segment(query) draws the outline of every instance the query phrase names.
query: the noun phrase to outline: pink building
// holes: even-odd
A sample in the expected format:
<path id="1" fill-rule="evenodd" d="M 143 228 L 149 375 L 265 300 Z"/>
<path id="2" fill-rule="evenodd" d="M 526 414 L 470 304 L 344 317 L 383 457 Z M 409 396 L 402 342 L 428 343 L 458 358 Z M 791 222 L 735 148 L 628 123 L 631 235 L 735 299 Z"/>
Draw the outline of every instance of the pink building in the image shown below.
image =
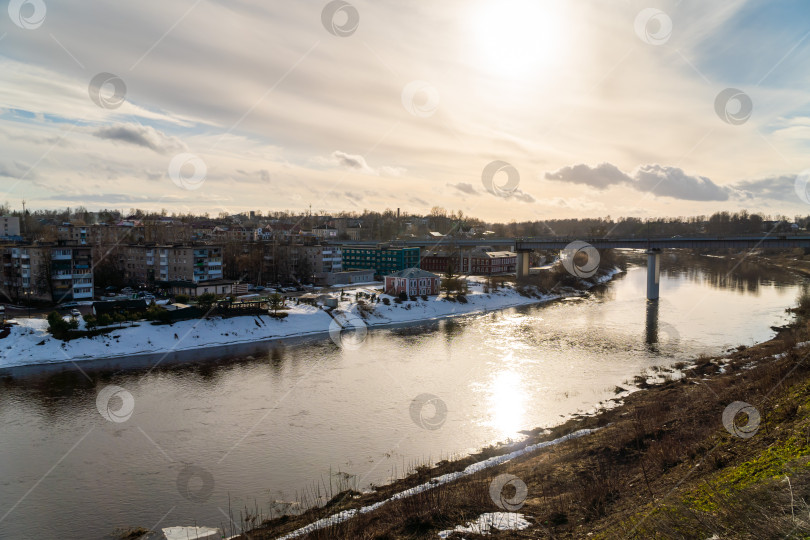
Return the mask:
<path id="1" fill-rule="evenodd" d="M 402 271 L 385 277 L 385 292 L 390 295 L 396 296 L 403 292 L 409 296 L 426 295 L 438 295 L 440 291 L 440 284 L 441 278 L 437 275 L 418 268 L 409 268 Z"/>

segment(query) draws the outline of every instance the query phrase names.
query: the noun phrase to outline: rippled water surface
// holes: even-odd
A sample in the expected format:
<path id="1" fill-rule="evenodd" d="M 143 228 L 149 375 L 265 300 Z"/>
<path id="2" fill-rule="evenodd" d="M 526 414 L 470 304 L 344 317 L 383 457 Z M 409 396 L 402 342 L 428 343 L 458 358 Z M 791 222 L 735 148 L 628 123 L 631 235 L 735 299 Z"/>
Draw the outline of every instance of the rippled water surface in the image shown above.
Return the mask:
<path id="1" fill-rule="evenodd" d="M 265 356 L 193 366 L 176 366 L 154 371 L 89 372 L 89 379 L 77 371 L 4 380 L 0 397 L 0 538 L 103 538 L 119 526 L 225 525 L 229 499 L 233 508 L 295 498 L 301 490 L 336 479 L 335 472 L 347 473 L 359 488 L 386 482 L 412 464 L 465 453 L 493 442 L 519 437 L 522 429 L 556 424 L 568 414 L 589 410 L 644 369 L 772 337 L 771 326 L 783 324 L 799 290 L 798 278 L 745 264 L 738 267 L 721 260 L 706 258 L 679 261 L 666 257 L 658 306 L 645 302 L 645 268 L 633 268 L 591 297 L 448 320 L 425 326 L 373 331 L 359 350 L 340 350 L 329 341 L 269 349 Z M 97 391 L 111 383 L 127 389 L 135 399 L 134 415 L 124 423 L 107 422 L 96 409 Z M 435 419 L 433 405 L 411 413 L 412 400 L 425 393 L 437 396 L 446 407 L 446 417 Z"/>

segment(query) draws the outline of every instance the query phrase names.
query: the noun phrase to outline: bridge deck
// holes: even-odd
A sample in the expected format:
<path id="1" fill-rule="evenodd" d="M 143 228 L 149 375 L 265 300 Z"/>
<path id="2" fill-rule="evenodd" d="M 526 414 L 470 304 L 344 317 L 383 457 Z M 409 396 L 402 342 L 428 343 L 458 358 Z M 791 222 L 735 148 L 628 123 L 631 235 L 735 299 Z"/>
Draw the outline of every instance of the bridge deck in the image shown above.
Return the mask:
<path id="1" fill-rule="evenodd" d="M 426 239 L 389 242 L 365 241 L 330 241 L 329 244 L 366 246 L 370 247 L 382 244 L 428 248 L 441 246 L 445 247 L 506 246 L 521 251 L 540 249 L 546 250 L 563 249 L 572 242 L 577 240 L 586 242 L 598 249 L 623 248 L 648 249 L 678 248 L 709 249 L 797 248 L 810 248 L 810 235 L 780 234 L 763 236 L 696 237 L 606 238 L 574 238 L 550 237 L 465 239 L 461 238 Z"/>

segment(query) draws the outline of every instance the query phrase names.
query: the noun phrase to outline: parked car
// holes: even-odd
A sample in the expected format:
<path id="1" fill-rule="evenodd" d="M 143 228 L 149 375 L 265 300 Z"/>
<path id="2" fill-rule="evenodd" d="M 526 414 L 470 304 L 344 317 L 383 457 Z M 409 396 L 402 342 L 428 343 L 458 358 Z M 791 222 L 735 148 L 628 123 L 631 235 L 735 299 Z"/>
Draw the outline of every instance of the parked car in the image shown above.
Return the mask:
<path id="1" fill-rule="evenodd" d="M 62 304 L 58 307 L 65 309 L 77 308 L 79 304 L 76 302 L 67 302 Z"/>
<path id="2" fill-rule="evenodd" d="M 72 315 L 70 316 L 76 318 L 81 316 L 81 314 L 79 310 L 77 309 L 72 309 L 70 314 Z"/>
<path id="3" fill-rule="evenodd" d="M 264 291 L 265 289 L 265 287 L 261 286 L 255 286 L 253 290 L 258 291 Z"/>

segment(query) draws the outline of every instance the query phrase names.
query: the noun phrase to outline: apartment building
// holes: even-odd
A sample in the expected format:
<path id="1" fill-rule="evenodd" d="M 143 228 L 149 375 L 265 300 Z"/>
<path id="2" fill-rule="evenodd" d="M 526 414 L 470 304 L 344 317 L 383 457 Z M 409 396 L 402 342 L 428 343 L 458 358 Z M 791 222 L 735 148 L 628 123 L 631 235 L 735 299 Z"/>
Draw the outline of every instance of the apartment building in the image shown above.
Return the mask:
<path id="1" fill-rule="evenodd" d="M 2 295 L 14 302 L 22 302 L 32 299 L 54 302 L 82 300 L 92 300 L 93 294 L 92 251 L 89 247 L 49 243 L 0 247 L 0 257 L 2 261 L 2 273 L 0 277 L 2 288 Z"/>
<path id="2" fill-rule="evenodd" d="M 179 222 L 160 220 L 154 221 L 125 221 L 115 225 L 101 224 L 87 225 L 70 223 L 66 223 L 56 226 L 56 238 L 60 241 L 74 242 L 79 245 L 108 246 L 107 248 L 125 243 L 149 243 L 168 244 L 187 243 L 192 240 L 193 231 L 190 225 Z"/>
<path id="3" fill-rule="evenodd" d="M 383 276 L 402 271 L 408 268 L 419 267 L 420 255 L 420 247 L 400 247 L 387 244 L 380 244 L 376 246 L 344 246 L 342 250 L 342 267 L 346 270 L 374 269 L 377 276 Z"/>
<path id="4" fill-rule="evenodd" d="M 118 267 L 123 270 L 128 281 L 138 284 L 143 284 L 161 282 L 180 281 L 196 283 L 223 278 L 222 254 L 222 246 L 162 245 L 128 245 L 119 247 L 116 251 Z"/>
<path id="5" fill-rule="evenodd" d="M 322 262 L 322 273 L 333 273 L 342 271 L 342 250 L 340 246 L 324 245 L 321 252 Z"/>
<path id="6" fill-rule="evenodd" d="M 20 237 L 20 224 L 19 217 L 9 216 L 0 216 L 0 237 Z"/>
<path id="7" fill-rule="evenodd" d="M 290 243 L 285 244 L 269 243 L 262 245 L 262 276 L 270 283 L 295 282 L 310 283 L 315 279 L 324 274 L 324 249 L 328 251 L 329 264 L 334 268 L 335 253 L 332 246 L 325 247 L 321 245 L 308 243 Z"/>

